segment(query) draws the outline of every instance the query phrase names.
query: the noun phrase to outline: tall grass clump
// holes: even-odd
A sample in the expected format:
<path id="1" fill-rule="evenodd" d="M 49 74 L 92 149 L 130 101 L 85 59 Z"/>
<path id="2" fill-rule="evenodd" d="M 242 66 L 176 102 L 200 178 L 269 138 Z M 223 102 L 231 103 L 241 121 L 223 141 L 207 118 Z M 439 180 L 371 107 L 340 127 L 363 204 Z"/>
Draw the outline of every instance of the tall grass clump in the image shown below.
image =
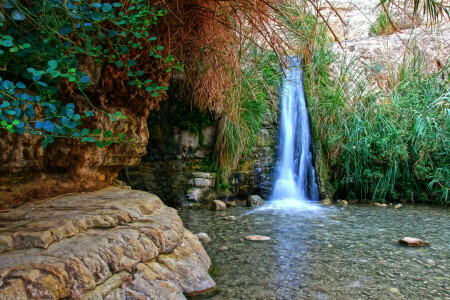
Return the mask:
<path id="1" fill-rule="evenodd" d="M 354 63 L 339 66 L 333 63 L 335 55 L 321 44 L 313 56 L 312 63 L 305 66 L 305 84 L 312 117 L 320 141 L 327 153 L 328 163 L 334 171 L 333 182 L 339 197 L 347 197 L 351 195 L 376 201 L 385 201 L 408 200 L 412 202 L 432 202 L 447 205 L 450 201 L 448 194 L 450 184 L 450 133 L 448 65 L 439 72 L 424 74 L 425 61 L 421 54 L 405 56 L 398 69 L 389 74 L 390 90 L 376 92 L 367 90 L 365 83 L 366 78 L 355 78 Z"/>
<path id="2" fill-rule="evenodd" d="M 398 25 L 397 23 L 392 21 L 386 13 L 381 13 L 378 17 L 375 23 L 370 26 L 369 33 L 372 36 L 390 35 L 397 31 L 397 29 L 396 29 Z"/>

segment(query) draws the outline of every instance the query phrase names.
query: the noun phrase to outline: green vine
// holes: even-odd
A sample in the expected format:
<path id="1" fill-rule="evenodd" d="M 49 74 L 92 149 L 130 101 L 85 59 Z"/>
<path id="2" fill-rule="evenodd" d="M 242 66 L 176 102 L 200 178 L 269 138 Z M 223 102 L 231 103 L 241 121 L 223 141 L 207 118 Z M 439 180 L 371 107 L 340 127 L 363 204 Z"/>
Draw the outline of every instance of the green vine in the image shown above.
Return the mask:
<path id="1" fill-rule="evenodd" d="M 12 133 L 27 133 L 44 137 L 43 147 L 53 142 L 56 137 L 79 139 L 83 142 L 90 142 L 102 147 L 125 141 L 123 134 L 114 135 L 110 130 L 83 128 L 83 121 L 98 113 L 105 114 L 113 121 L 126 118 L 120 111 L 112 114 L 95 107 L 84 92 L 92 79 L 79 69 L 81 65 L 79 59 L 83 56 L 89 56 L 99 65 L 109 64 L 127 71 L 129 85 L 144 89 L 155 98 L 167 90 L 167 86 L 160 86 L 150 78 L 153 70 L 146 68 L 140 69 L 136 62 L 137 56 L 134 52 L 142 51 L 156 60 L 161 60 L 167 66 L 167 72 L 171 72 L 173 59 L 170 55 L 166 57 L 162 56 L 163 46 L 158 44 L 155 29 L 160 19 L 168 11 L 143 0 L 118 1 L 113 3 L 102 3 L 83 0 L 66 1 L 62 0 L 37 1 L 15 0 L 4 0 L 0 6 L 0 128 L 5 129 Z M 62 103 L 60 87 L 62 82 L 67 82 L 81 92 L 92 109 L 78 113 L 74 103 Z"/>

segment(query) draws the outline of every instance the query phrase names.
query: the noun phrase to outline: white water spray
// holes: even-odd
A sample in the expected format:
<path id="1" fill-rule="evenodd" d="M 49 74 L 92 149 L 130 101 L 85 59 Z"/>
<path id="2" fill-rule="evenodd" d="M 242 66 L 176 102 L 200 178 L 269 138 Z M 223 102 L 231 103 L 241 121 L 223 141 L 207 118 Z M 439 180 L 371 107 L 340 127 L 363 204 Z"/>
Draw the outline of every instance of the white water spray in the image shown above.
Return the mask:
<path id="1" fill-rule="evenodd" d="M 270 203 L 268 208 L 318 209 L 318 207 L 310 202 L 318 200 L 319 196 L 315 176 L 315 172 L 312 161 L 310 128 L 309 127 L 309 120 L 304 96 L 301 64 L 301 60 L 296 58 L 289 58 L 289 68 L 285 72 L 285 77 L 283 83 L 281 101 L 281 116 L 279 153 L 281 160 L 277 170 L 277 178 L 274 184 L 274 188 Z"/>

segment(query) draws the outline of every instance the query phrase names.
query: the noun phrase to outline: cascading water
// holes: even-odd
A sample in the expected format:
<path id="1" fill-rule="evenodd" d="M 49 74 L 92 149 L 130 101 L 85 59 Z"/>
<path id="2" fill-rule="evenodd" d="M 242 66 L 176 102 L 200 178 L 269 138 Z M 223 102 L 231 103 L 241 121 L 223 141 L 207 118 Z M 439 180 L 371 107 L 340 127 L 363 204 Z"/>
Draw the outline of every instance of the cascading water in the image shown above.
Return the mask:
<path id="1" fill-rule="evenodd" d="M 311 144 L 311 140 L 308 115 L 304 96 L 301 65 L 301 60 L 296 58 L 289 58 L 289 67 L 285 72 L 285 77 L 283 83 L 281 101 L 281 119 L 279 152 L 281 160 L 277 170 L 277 178 L 274 184 L 274 188 L 271 200 L 270 208 L 282 208 L 284 207 L 306 209 L 315 209 L 319 207 L 310 203 L 313 201 L 317 201 L 319 197 L 315 176 L 315 172 L 312 161 Z"/>

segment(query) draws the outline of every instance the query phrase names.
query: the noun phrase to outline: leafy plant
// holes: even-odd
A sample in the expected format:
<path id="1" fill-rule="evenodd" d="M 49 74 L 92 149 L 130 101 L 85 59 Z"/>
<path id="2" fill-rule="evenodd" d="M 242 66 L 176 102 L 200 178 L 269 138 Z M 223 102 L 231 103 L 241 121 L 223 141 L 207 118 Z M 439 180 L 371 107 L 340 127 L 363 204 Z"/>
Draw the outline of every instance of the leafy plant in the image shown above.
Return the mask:
<path id="1" fill-rule="evenodd" d="M 375 23 L 370 26 L 369 33 L 372 36 L 390 35 L 397 31 L 397 29 L 396 29 L 398 25 L 397 23 L 392 21 L 386 13 L 382 13 L 377 19 Z"/>
<path id="2" fill-rule="evenodd" d="M 0 79 L 0 128 L 6 129 L 12 133 L 39 135 L 44 137 L 43 146 L 53 142 L 55 137 L 74 138 L 94 143 L 100 148 L 114 142 L 123 142 L 123 133 L 115 137 L 110 130 L 92 129 L 82 127 L 84 120 L 93 116 L 97 113 L 104 113 L 113 121 L 125 118 L 121 112 L 109 113 L 94 106 L 85 92 L 91 81 L 89 75 L 82 71 L 80 59 L 85 56 L 90 56 L 97 65 L 111 65 L 128 75 L 128 84 L 143 89 L 154 97 L 165 91 L 168 87 L 158 85 L 148 76 L 153 70 L 145 69 L 137 65 L 138 51 L 146 51 L 150 57 L 161 60 L 168 65 L 173 61 L 172 57 L 163 58 L 161 51 L 165 48 L 158 44 L 153 33 L 160 18 L 165 15 L 166 10 L 142 0 L 120 1 L 112 3 L 104 3 L 81 0 L 68 1 L 54 0 L 41 2 L 22 0 L 4 0 L 0 10 L 0 67 L 2 71 Z M 76 105 L 63 100 L 62 84 L 79 91 L 92 109 L 77 113 Z M 168 66 L 167 73 L 172 70 Z"/>

